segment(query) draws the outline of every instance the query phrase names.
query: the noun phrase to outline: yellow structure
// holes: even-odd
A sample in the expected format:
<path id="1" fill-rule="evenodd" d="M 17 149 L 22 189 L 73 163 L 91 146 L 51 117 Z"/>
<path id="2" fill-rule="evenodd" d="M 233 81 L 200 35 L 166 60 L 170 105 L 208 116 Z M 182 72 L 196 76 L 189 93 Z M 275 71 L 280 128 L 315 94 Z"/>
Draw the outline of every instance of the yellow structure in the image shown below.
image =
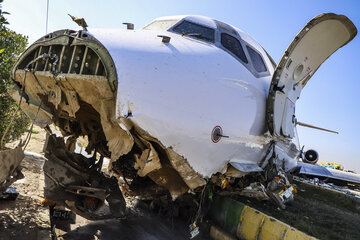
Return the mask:
<path id="1" fill-rule="evenodd" d="M 257 240 L 270 240 L 274 239 L 281 240 L 291 239 L 304 240 L 314 240 L 315 238 L 304 233 L 292 227 L 285 223 L 263 213 L 242 203 L 229 198 L 216 198 L 214 202 L 210 216 L 214 223 L 210 230 L 210 237 L 213 239 L 234 239 Z"/>
<path id="2" fill-rule="evenodd" d="M 339 170 L 343 170 L 343 166 L 340 164 L 328 162 L 327 163 L 323 162 L 321 162 L 320 165 L 321 166 L 328 168 L 330 168 Z"/>

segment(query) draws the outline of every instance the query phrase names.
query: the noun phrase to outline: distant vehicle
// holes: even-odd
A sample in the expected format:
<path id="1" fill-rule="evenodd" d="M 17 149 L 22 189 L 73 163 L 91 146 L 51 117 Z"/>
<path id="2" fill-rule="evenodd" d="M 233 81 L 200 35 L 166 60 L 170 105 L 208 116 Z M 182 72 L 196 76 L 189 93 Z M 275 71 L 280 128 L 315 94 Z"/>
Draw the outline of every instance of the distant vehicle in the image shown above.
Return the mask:
<path id="1" fill-rule="evenodd" d="M 46 187 L 46 197 L 89 219 L 97 219 L 121 216 L 125 209 L 125 202 L 119 187 L 117 178 L 108 176 L 101 171 L 103 158 L 111 158 L 110 169 L 115 176 L 120 177 L 127 183 L 129 193 L 148 199 L 170 194 L 173 200 L 188 193 L 201 194 L 206 184 L 214 184 L 220 192 L 231 188 L 235 193 L 241 191 L 241 185 L 259 182 L 264 194 L 286 202 L 294 190 L 286 178 L 285 173 L 296 167 L 301 150 L 292 142 L 296 135 L 297 118 L 295 114 L 295 105 L 303 88 L 320 66 L 332 53 L 352 40 L 357 35 L 357 29 L 347 17 L 330 13 L 314 17 L 295 37 L 277 65 L 263 48 L 251 37 L 239 29 L 223 22 L 202 16 L 174 16 L 158 18 L 140 30 L 132 30 L 133 26 L 127 23 L 129 30 L 113 29 L 85 29 L 87 25 L 84 19 L 73 17 L 85 30 L 60 30 L 46 35 L 31 45 L 20 57 L 12 71 L 12 78 L 18 89 L 10 91 L 15 100 L 26 99 L 20 103 L 22 110 L 42 128 L 53 123 L 59 128 L 66 141 L 52 134 L 47 141 L 46 156 L 48 160 L 44 167 Z M 76 139 L 80 137 L 86 137 L 88 141 L 87 152 L 93 156 L 88 158 L 74 152 Z"/>
<path id="2" fill-rule="evenodd" d="M 343 170 L 343 168 L 341 164 L 333 163 L 330 162 L 326 163 L 322 162 L 321 164 L 320 162 L 320 166 L 322 166 L 328 168 L 340 170 Z"/>

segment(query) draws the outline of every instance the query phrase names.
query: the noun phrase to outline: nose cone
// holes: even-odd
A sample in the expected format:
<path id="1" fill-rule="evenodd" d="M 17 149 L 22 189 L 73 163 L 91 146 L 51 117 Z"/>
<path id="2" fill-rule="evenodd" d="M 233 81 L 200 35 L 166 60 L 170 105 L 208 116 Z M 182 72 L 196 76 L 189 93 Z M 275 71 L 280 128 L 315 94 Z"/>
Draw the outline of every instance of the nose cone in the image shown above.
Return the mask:
<path id="1" fill-rule="evenodd" d="M 92 135 L 91 148 L 107 157 L 117 158 L 131 149 L 133 142 L 131 137 L 114 122 L 116 101 L 117 77 L 115 66 L 113 59 L 106 48 L 92 35 L 86 31 L 61 30 L 49 34 L 40 39 L 30 46 L 20 57 L 13 69 L 12 76 L 18 87 L 25 85 L 25 91 L 24 95 L 28 102 L 20 107 L 30 116 L 48 116 L 48 123 L 52 121 L 59 127 L 64 135 L 85 136 Z M 40 105 L 40 112 L 45 114 L 37 114 Z M 13 94 L 16 98 L 19 94 Z"/>

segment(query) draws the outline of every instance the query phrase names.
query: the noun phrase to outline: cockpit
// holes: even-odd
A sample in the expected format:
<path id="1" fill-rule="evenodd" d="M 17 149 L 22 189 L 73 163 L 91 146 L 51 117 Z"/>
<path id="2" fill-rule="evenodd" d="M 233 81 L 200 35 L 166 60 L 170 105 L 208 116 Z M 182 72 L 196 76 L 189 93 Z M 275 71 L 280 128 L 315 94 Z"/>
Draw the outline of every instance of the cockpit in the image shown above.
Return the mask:
<path id="1" fill-rule="evenodd" d="M 160 30 L 172 32 L 187 38 L 201 41 L 206 44 L 212 44 L 224 50 L 245 66 L 250 71 L 257 77 L 262 77 L 270 74 L 267 66 L 265 63 L 264 58 L 268 58 L 274 68 L 275 67 L 273 61 L 266 51 L 260 47 L 266 53 L 264 54 L 255 47 L 241 37 L 242 32 L 228 24 L 209 18 L 198 16 L 176 16 L 174 17 L 166 17 L 157 19 L 152 22 L 143 28 L 145 30 Z"/>

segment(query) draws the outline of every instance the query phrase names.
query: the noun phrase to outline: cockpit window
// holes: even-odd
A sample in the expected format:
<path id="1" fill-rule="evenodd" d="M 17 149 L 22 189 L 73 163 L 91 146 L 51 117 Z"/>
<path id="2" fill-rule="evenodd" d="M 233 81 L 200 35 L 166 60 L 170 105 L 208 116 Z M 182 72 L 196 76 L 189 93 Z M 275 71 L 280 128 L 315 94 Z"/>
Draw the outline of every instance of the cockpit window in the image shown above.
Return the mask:
<path id="1" fill-rule="evenodd" d="M 257 72 L 266 72 L 267 70 L 267 69 L 262 58 L 260 54 L 255 51 L 255 50 L 248 46 L 247 47 L 247 48 L 249 55 L 254 67 Z"/>
<path id="2" fill-rule="evenodd" d="M 225 48 L 231 52 L 244 62 L 247 63 L 248 63 L 248 61 L 245 54 L 243 49 L 239 40 L 234 37 L 233 37 L 230 35 L 225 33 L 221 33 L 221 43 L 223 46 Z"/>
<path id="3" fill-rule="evenodd" d="M 151 23 L 144 27 L 143 29 L 148 30 L 167 30 L 173 26 L 173 25 L 179 21 L 180 20 L 159 20 Z"/>
<path id="4" fill-rule="evenodd" d="M 203 40 L 211 42 L 214 42 L 215 36 L 215 30 L 211 28 L 207 27 L 197 24 L 187 21 L 183 21 L 183 22 L 173 28 L 173 31 L 180 34 L 189 36 L 197 38 Z"/>

